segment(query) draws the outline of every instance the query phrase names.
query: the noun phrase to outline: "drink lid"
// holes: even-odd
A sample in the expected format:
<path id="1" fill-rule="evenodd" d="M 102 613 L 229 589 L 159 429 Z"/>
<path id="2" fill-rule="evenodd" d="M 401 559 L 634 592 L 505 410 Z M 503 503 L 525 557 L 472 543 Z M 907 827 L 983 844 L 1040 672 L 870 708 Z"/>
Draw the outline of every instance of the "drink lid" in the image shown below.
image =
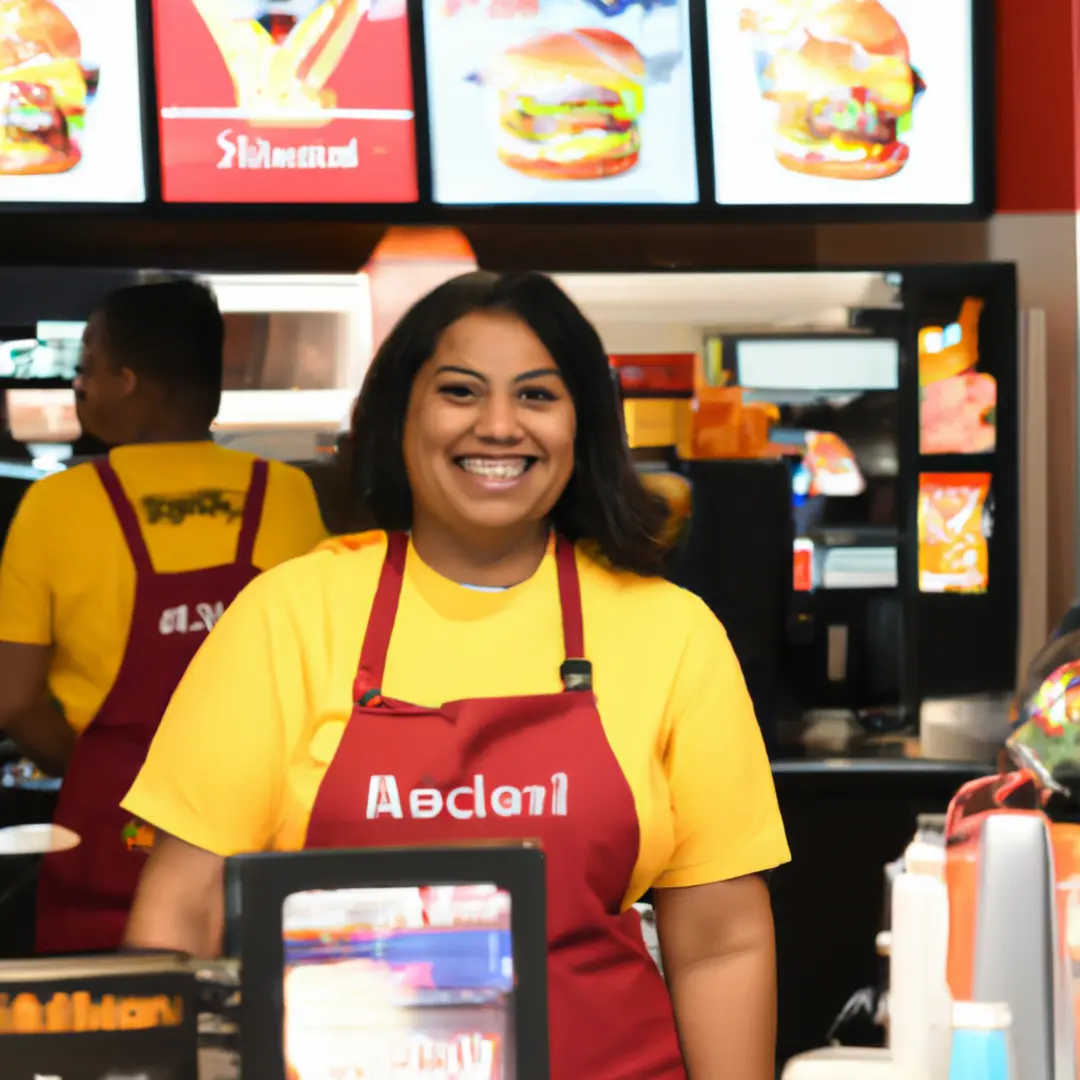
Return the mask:
<path id="1" fill-rule="evenodd" d="M 999 1002 L 976 1002 L 958 1001 L 953 1003 L 952 1016 L 954 1028 L 988 1030 L 1009 1028 L 1012 1022 L 1011 1009 L 1007 1003 Z"/>

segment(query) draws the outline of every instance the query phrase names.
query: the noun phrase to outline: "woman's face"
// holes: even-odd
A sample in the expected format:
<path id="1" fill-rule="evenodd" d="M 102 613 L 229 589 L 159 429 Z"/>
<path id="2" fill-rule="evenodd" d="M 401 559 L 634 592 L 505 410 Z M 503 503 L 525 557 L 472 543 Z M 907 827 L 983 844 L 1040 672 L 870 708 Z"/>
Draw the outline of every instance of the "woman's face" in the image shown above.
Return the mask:
<path id="1" fill-rule="evenodd" d="M 434 354 L 419 371 L 412 387 L 405 423 L 403 453 L 413 498 L 414 519 L 432 518 L 457 531 L 502 530 L 545 520 L 573 473 L 577 414 L 554 359 L 529 327 L 508 313 L 476 312 L 459 319 L 445 331 Z"/>

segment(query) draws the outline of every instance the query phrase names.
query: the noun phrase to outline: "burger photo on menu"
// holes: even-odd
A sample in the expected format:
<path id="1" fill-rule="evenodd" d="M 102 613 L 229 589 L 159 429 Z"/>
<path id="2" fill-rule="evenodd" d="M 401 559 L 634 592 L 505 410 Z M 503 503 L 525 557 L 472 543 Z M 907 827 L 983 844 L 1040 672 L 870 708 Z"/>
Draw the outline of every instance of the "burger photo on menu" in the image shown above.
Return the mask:
<path id="1" fill-rule="evenodd" d="M 135 0 L 0 0 L 0 202 L 142 203 L 145 196 Z"/>
<path id="2" fill-rule="evenodd" d="M 154 0 L 163 195 L 166 202 L 279 203 L 413 203 L 418 197 L 408 25 L 405 0 Z"/>
<path id="3" fill-rule="evenodd" d="M 707 0 L 717 200 L 724 204 L 825 204 L 966 205 L 973 201 L 973 95 L 971 79 L 971 0 L 939 5 L 910 0 Z"/>
<path id="4" fill-rule="evenodd" d="M 698 201 L 689 47 L 688 0 L 424 0 L 425 30 L 434 199 L 448 205 L 615 203 L 674 204 Z"/>

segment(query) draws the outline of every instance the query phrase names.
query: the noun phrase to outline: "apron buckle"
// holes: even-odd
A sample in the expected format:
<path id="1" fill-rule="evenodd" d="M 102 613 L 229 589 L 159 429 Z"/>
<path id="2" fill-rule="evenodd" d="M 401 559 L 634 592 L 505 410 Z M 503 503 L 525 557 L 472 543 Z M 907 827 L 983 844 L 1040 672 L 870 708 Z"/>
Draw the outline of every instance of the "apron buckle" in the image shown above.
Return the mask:
<path id="1" fill-rule="evenodd" d="M 356 702 L 357 706 L 361 708 L 368 707 L 376 707 L 382 704 L 382 699 L 381 688 L 373 688 L 365 692 Z"/>
<path id="2" fill-rule="evenodd" d="M 560 673 L 565 691 L 570 692 L 592 691 L 592 667 L 591 662 L 585 659 L 566 659 L 560 667 Z"/>

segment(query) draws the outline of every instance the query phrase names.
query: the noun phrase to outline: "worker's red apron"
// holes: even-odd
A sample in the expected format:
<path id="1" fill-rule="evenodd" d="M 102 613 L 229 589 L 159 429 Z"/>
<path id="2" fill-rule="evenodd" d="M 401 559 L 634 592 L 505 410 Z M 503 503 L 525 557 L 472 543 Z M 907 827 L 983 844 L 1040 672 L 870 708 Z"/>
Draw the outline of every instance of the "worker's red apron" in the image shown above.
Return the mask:
<path id="1" fill-rule="evenodd" d="M 113 950 L 120 946 L 141 867 L 145 865 L 146 854 L 126 848 L 122 831 L 131 817 L 119 807 L 140 769 L 167 704 L 195 652 L 222 611 L 259 572 L 252 560 L 267 483 L 267 462 L 256 459 L 245 503 L 235 561 L 221 566 L 169 574 L 154 571 L 137 516 L 107 458 L 94 464 L 120 525 L 136 571 L 134 606 L 127 645 L 116 680 L 90 725 L 79 735 L 61 787 L 54 821 L 81 836 L 79 847 L 45 856 L 40 870 L 37 905 L 36 938 L 38 953 L 62 953 Z"/>
<path id="2" fill-rule="evenodd" d="M 307 848 L 350 848 L 459 842 L 467 838 L 540 839 L 547 859 L 551 1077 L 556 1080 L 686 1080 L 670 1000 L 662 978 L 644 945 L 637 912 L 620 912 L 639 852 L 639 828 L 634 798 L 604 733 L 584 652 L 580 590 L 573 545 L 559 538 L 556 549 L 566 659 L 561 672 L 565 689 L 561 693 L 454 701 L 435 709 L 382 697 L 380 688 L 399 601 L 408 544 L 406 535 L 392 533 L 361 652 L 351 717 L 316 797 L 306 839 Z M 474 655 L 468 662 L 482 666 L 485 658 Z"/>

